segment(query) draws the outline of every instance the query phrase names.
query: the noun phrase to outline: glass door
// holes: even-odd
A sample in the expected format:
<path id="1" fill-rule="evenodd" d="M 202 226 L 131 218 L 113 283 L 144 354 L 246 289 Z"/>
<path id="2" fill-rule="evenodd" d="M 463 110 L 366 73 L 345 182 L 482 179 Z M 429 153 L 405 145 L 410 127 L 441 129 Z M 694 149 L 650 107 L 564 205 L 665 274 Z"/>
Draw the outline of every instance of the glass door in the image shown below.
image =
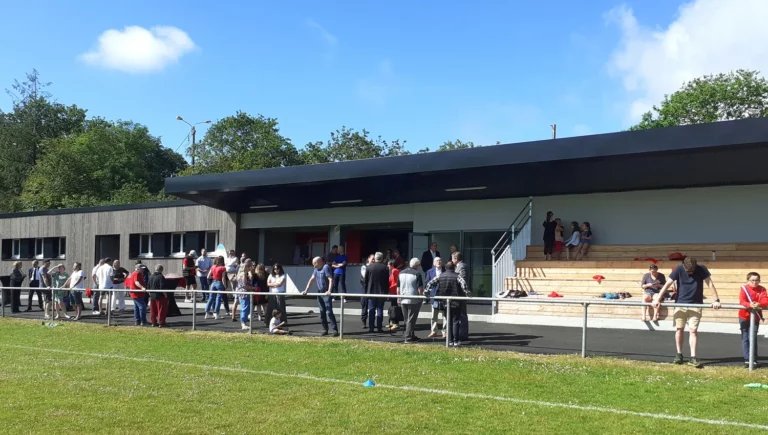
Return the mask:
<path id="1" fill-rule="evenodd" d="M 422 253 L 429 250 L 430 238 L 430 234 L 420 233 L 410 233 L 410 257 L 406 260 L 408 261 L 412 258 L 421 258 Z"/>

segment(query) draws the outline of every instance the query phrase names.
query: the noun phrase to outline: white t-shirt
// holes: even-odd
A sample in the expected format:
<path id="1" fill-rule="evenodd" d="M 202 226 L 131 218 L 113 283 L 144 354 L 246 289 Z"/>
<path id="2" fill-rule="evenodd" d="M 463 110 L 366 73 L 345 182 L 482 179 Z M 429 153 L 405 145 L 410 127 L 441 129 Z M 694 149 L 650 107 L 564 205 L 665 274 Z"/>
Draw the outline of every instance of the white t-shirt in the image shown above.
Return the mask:
<path id="1" fill-rule="evenodd" d="M 268 286 L 270 286 L 270 293 L 286 293 L 286 289 L 287 275 L 283 274 L 285 275 L 280 275 L 276 276 L 270 275 L 268 279 Z M 282 279 L 282 284 L 278 287 L 271 287 L 271 285 L 279 283 Z"/>
<path id="2" fill-rule="evenodd" d="M 279 329 L 278 328 L 279 323 L 281 323 L 280 319 L 276 318 L 278 317 L 273 317 L 271 318 L 269 328 L 270 334 L 274 334 L 275 330 Z"/>
<path id="3" fill-rule="evenodd" d="M 70 289 L 80 289 L 80 290 L 84 289 L 84 283 L 85 279 L 84 278 L 84 274 L 82 270 L 74 271 L 70 277 Z M 78 279 L 80 281 L 78 284 Z M 83 279 L 79 279 L 82 277 Z"/>
<path id="4" fill-rule="evenodd" d="M 108 264 L 104 264 L 96 270 L 96 275 L 98 279 L 99 289 L 113 289 L 112 277 L 114 276 L 114 270 L 112 266 Z"/>
<path id="5" fill-rule="evenodd" d="M 227 269 L 227 273 L 229 274 L 233 274 L 238 272 L 239 257 L 235 256 L 227 256 L 225 260 L 225 265 Z"/>

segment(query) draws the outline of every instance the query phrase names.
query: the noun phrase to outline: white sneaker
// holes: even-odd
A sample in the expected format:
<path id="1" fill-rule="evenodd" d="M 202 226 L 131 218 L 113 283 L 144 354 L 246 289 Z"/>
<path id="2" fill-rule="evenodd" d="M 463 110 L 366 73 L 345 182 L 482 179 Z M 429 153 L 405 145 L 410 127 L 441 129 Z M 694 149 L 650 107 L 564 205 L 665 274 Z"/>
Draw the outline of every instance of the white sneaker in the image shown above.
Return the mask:
<path id="1" fill-rule="evenodd" d="M 44 315 L 44 319 L 48 320 L 51 319 L 50 315 L 46 314 Z"/>
<path id="2" fill-rule="evenodd" d="M 210 318 L 209 315 L 210 317 L 209 313 L 206 312 L 204 318 L 204 319 L 208 319 Z"/>
<path id="3" fill-rule="evenodd" d="M 95 310 L 91 313 L 94 315 L 100 315 L 100 311 L 97 311 Z"/>
<path id="4" fill-rule="evenodd" d="M 185 297 L 185 301 L 183 302 L 187 303 L 191 303 L 193 301 L 189 299 L 186 299 Z"/>
<path id="5" fill-rule="evenodd" d="M 347 299 L 345 298 L 343 298 L 343 302 L 346 303 L 347 303 Z"/>
<path id="6" fill-rule="evenodd" d="M 248 320 L 251 320 L 251 315 L 248 315 Z"/>
<path id="7" fill-rule="evenodd" d="M 249 327 L 246 323 L 242 323 L 241 321 L 241 329 L 244 330 L 248 330 L 249 328 Z"/>
<path id="8" fill-rule="evenodd" d="M 213 319 L 217 320 L 219 319 L 219 315 L 216 313 L 213 314 Z"/>

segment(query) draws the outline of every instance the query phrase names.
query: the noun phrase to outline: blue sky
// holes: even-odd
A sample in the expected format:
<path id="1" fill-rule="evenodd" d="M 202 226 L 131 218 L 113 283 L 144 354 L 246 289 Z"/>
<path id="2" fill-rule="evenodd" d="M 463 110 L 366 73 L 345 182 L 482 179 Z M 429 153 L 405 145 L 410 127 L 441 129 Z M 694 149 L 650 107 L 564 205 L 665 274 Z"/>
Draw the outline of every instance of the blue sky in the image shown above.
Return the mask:
<path id="1" fill-rule="evenodd" d="M 740 38 L 764 37 L 755 7 L 765 9 L 763 0 L 699 0 L 687 3 L 666 0 L 569 2 L 560 0 L 541 3 L 513 1 L 372 2 L 348 1 L 232 2 L 133 1 L 128 3 L 36 1 L 32 11 L 28 2 L 5 0 L 2 7 L 4 17 L 0 35 L 6 43 L 0 51 L 0 85 L 6 87 L 35 67 L 45 80 L 55 83 L 50 90 L 60 102 L 85 107 L 91 116 L 132 120 L 147 125 L 169 148 L 176 148 L 188 134 L 188 127 L 174 118 L 179 114 L 189 121 L 218 120 L 239 110 L 278 118 L 282 132 L 300 147 L 310 141 L 327 139 L 331 131 L 343 126 L 364 129 L 388 139 L 403 138 L 412 150 L 454 139 L 471 140 L 478 144 L 505 143 L 549 138 L 549 124 L 557 123 L 559 137 L 621 130 L 639 118 L 638 114 L 686 80 L 702 74 L 741 68 L 760 68 L 767 58 L 762 47 L 734 48 L 734 40 L 718 37 L 723 15 L 740 21 Z M 105 31 L 124 32 L 128 25 L 146 29 L 127 36 L 116 33 L 100 40 Z M 152 36 L 151 31 L 156 25 L 175 28 Z M 0 109 L 9 110 L 10 99 L 0 97 Z M 174 45 L 162 40 L 171 31 Z"/>

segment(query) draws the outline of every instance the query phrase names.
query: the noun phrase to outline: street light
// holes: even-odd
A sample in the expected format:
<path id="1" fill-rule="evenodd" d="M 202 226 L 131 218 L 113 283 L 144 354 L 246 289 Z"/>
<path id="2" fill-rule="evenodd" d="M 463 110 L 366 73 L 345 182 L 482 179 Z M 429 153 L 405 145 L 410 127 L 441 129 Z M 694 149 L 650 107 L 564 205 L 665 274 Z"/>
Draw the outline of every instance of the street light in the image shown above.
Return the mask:
<path id="1" fill-rule="evenodd" d="M 196 125 L 205 124 L 209 124 L 213 121 L 209 120 L 200 122 L 193 124 L 191 124 L 185 120 L 181 116 L 177 116 L 175 120 L 181 121 L 185 123 L 191 127 L 192 144 L 191 149 L 191 163 L 193 167 L 195 164 L 195 157 L 194 150 L 195 152 L 196 134 Z"/>

